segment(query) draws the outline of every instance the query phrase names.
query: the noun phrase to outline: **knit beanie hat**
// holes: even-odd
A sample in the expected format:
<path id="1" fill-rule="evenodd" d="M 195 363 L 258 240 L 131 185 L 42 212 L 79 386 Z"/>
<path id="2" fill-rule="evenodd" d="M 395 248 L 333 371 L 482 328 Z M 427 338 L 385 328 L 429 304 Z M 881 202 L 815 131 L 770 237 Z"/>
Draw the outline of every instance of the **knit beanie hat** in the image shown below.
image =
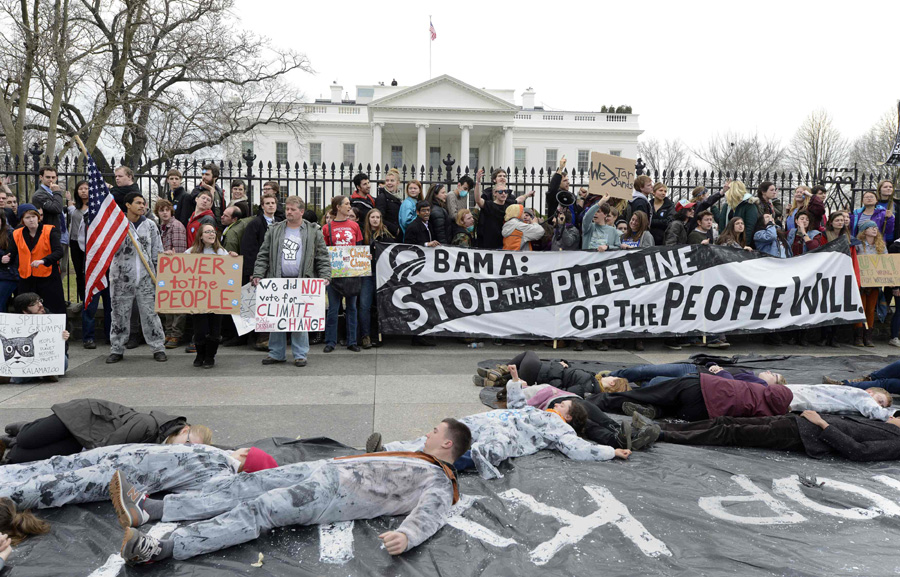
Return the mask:
<path id="1" fill-rule="evenodd" d="M 868 228 L 877 227 L 877 224 L 871 220 L 867 220 L 869 221 L 865 221 L 858 226 L 858 231 L 861 232 L 867 229 Z"/>
<path id="2" fill-rule="evenodd" d="M 33 204 L 27 203 L 19 204 L 17 210 L 17 216 L 19 220 L 21 220 L 25 212 L 30 211 L 38 212 L 38 209 Z"/>
<path id="3" fill-rule="evenodd" d="M 521 219 L 524 212 L 524 208 L 523 205 L 517 204 L 512 205 L 508 206 L 505 212 L 505 216 L 504 221 L 507 221 L 513 218 Z"/>
<path id="4" fill-rule="evenodd" d="M 250 449 L 244 464 L 243 472 L 247 473 L 251 473 L 263 470 L 274 468 L 278 466 L 274 458 L 263 450 L 254 447 Z"/>

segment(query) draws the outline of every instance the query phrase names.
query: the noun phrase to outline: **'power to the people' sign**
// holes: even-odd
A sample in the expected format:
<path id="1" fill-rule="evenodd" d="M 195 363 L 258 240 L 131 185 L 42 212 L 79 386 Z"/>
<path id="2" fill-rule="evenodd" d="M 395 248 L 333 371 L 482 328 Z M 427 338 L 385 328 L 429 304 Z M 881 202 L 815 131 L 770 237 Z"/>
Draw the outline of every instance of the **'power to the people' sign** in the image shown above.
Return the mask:
<path id="1" fill-rule="evenodd" d="M 159 258 L 159 269 L 157 275 L 156 300 L 156 312 L 161 313 L 184 314 L 204 313 L 225 314 L 240 314 L 241 280 L 241 258 L 208 254 L 161 254 Z"/>

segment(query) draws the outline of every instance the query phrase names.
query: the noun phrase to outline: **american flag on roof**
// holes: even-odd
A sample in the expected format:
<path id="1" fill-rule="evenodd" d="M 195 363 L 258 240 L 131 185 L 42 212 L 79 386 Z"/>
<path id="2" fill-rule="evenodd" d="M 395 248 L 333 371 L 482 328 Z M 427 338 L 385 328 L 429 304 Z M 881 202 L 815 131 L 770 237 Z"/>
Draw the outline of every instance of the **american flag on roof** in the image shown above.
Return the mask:
<path id="1" fill-rule="evenodd" d="M 432 22 L 430 20 L 430 27 L 429 29 L 432 42 L 433 41 L 437 38 L 436 32 Z"/>
<path id="2" fill-rule="evenodd" d="M 128 222 L 124 214 L 116 203 L 92 157 L 87 154 L 89 194 L 85 236 L 86 267 L 85 278 L 85 307 L 90 304 L 93 295 L 107 287 L 106 273 L 111 263 L 113 257 L 128 234 Z"/>

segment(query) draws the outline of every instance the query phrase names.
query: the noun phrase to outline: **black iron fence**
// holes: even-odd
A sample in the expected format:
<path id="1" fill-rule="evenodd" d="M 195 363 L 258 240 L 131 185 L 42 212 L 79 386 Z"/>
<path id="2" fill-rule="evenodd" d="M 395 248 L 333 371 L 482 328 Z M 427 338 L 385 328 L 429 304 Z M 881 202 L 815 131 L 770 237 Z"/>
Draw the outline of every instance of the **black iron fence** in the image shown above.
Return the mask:
<path id="1" fill-rule="evenodd" d="M 244 182 L 251 205 L 255 205 L 264 183 L 270 181 L 278 182 L 281 197 L 297 195 L 320 217 L 335 195 L 350 195 L 353 189 L 352 178 L 360 172 L 367 174 L 373 184 L 382 181 L 389 166 L 348 166 L 333 163 L 281 165 L 270 162 L 255 162 L 257 157 L 249 151 L 239 161 L 186 159 L 172 161 L 148 171 L 139 171 L 134 166 L 135 181 L 148 196 L 151 204 L 167 190 L 166 173 L 171 169 L 178 169 L 183 175 L 183 185 L 187 191 L 200 183 L 204 165 L 211 162 L 219 167 L 219 183 L 229 201 L 231 182 L 239 178 Z M 689 198 L 696 187 L 703 186 L 712 191 L 720 190 L 727 180 L 739 180 L 745 183 L 749 191 L 754 192 L 759 183 L 769 181 L 774 183 L 785 206 L 789 206 L 794 190 L 800 185 L 824 184 L 829 191 L 827 205 L 832 209 L 854 208 L 860 205 L 862 192 L 876 189 L 878 182 L 886 177 L 881 174 L 863 173 L 855 168 L 821 168 L 817 174 L 742 172 L 725 172 L 690 170 L 660 172 L 648 170 L 639 158 L 636 165 L 636 174 L 647 174 L 654 180 L 666 183 L 670 197 L 676 200 Z M 32 146 L 26 159 L 5 157 L 0 168 L 0 176 L 10 177 L 13 191 L 20 202 L 27 202 L 37 185 L 39 168 L 44 164 L 56 167 L 59 184 L 73 195 L 76 182 L 87 178 L 85 160 L 73 156 L 53 159 L 43 158 L 40 146 Z M 517 196 L 535 191 L 524 203 L 541 213 L 546 205 L 545 200 L 553 170 L 512 167 L 507 169 L 510 187 Z M 465 173 L 475 178 L 475 172 L 457 167 L 449 155 L 441 167 L 398 167 L 402 183 L 419 179 L 426 193 L 433 184 L 453 184 Z M 572 190 L 577 191 L 590 183 L 587 170 L 572 170 L 569 174 Z M 64 279 L 68 301 L 77 302 L 73 274 Z M 484 184 L 488 184 L 492 169 L 485 168 Z M 114 174 L 104 174 L 110 183 L 114 183 Z M 467 197 L 471 207 L 474 203 L 471 195 Z M 113 158 L 109 165 L 119 166 Z"/>

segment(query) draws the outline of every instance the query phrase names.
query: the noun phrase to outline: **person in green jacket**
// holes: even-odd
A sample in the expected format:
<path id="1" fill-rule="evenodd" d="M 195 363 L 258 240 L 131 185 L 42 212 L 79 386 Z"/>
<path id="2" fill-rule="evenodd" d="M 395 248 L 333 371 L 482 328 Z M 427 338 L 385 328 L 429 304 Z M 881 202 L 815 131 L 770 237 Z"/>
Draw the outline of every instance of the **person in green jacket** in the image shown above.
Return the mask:
<path id="1" fill-rule="evenodd" d="M 227 208 L 222 215 L 222 223 L 225 227 L 221 235 L 221 244 L 226 251 L 240 254 L 240 247 L 242 238 L 245 230 L 249 222 L 253 220 L 253 216 L 244 215 L 239 206 L 235 205 Z"/>
<path id="2" fill-rule="evenodd" d="M 755 231 L 759 212 L 758 208 L 759 198 L 748 192 L 743 182 L 735 181 L 730 184 L 725 194 L 725 206 L 720 208 L 717 215 L 718 231 L 724 231 L 729 221 L 736 216 L 742 218 L 745 224 L 745 230 Z"/>

